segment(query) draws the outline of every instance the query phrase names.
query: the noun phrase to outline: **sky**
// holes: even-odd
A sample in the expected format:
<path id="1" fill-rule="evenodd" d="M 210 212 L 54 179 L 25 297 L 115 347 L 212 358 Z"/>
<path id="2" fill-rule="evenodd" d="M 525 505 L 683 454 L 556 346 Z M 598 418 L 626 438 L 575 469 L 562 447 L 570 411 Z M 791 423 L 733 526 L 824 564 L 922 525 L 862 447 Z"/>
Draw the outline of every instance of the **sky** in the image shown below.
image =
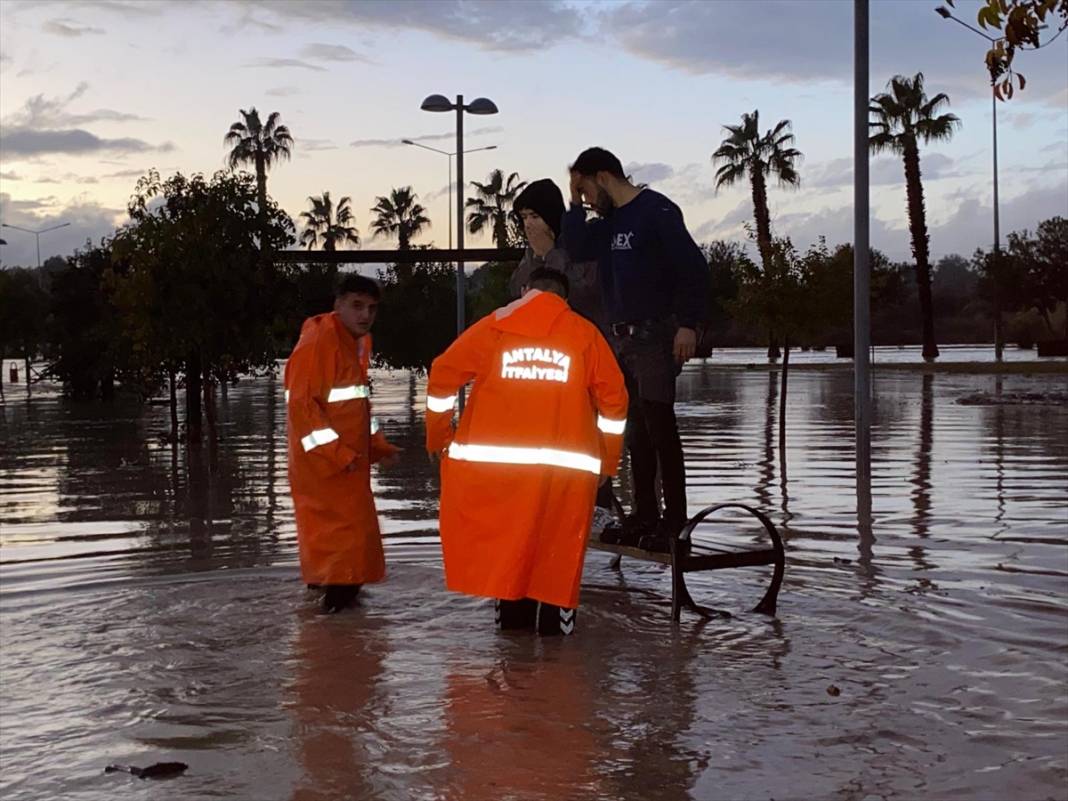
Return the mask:
<path id="1" fill-rule="evenodd" d="M 0 4 L 0 222 L 38 229 L 68 221 L 70 226 L 41 236 L 42 257 L 65 255 L 121 226 L 136 179 L 147 170 L 211 173 L 225 168 L 224 136 L 243 108 L 278 113 L 296 138 L 292 161 L 279 163 L 269 174 L 269 192 L 295 220 L 311 195 L 350 196 L 364 247 L 393 247 L 396 243 L 371 237 L 369 208 L 393 187 L 413 186 L 433 223 L 418 242 L 444 247 L 448 241 L 448 158 L 399 143 L 406 137 L 446 151 L 454 149 L 455 116 L 422 112 L 419 103 L 430 93 L 492 98 L 501 111 L 495 116 L 466 116 L 465 148 L 498 147 L 465 157 L 466 179 L 485 180 L 493 167 L 529 180 L 550 176 L 566 190 L 567 166 L 585 146 L 598 145 L 614 150 L 634 177 L 677 201 L 696 240 L 745 239 L 752 208 L 748 184 L 716 191 L 711 154 L 740 114 L 759 109 L 762 129 L 790 119 L 803 157 L 800 189 L 769 188 L 773 230 L 804 248 L 823 235 L 832 245 L 852 238 L 852 3 L 847 0 L 316 0 L 3 0 Z M 924 72 L 928 93 L 946 92 L 963 124 L 952 140 L 923 148 L 921 158 L 933 256 L 971 252 L 992 242 L 991 105 L 982 38 L 933 13 L 939 0 L 872 0 L 870 92 L 881 92 L 892 75 Z M 1055 215 L 1068 216 L 1068 33 L 1043 51 L 1019 54 L 1016 66 L 1027 78 L 1026 90 L 998 108 L 1002 235 Z M 909 256 L 902 163 L 891 156 L 872 159 L 872 244 L 897 260 Z M 35 263 L 34 236 L 7 228 L 0 257 L 5 265 Z M 958 0 L 959 16 L 974 22 L 977 0 Z"/>

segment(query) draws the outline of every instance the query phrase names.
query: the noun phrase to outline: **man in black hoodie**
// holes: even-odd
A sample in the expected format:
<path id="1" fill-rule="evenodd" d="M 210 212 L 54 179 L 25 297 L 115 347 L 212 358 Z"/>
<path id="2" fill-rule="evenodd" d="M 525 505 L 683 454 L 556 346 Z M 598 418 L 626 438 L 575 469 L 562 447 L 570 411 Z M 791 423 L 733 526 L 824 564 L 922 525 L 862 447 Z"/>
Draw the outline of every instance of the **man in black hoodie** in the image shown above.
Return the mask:
<path id="1" fill-rule="evenodd" d="M 524 256 L 509 280 L 509 294 L 512 299 L 518 299 L 532 272 L 540 267 L 555 270 L 566 275 L 570 287 L 567 299 L 572 309 L 595 324 L 606 334 L 596 260 L 575 263 L 569 256 L 560 239 L 560 229 L 565 208 L 561 191 L 551 179 L 541 179 L 528 184 L 513 202 L 513 209 L 522 222 L 527 244 Z"/>
<path id="2" fill-rule="evenodd" d="M 677 536 L 687 519 L 684 459 L 674 411 L 675 380 L 683 364 L 695 354 L 698 324 L 704 319 L 710 273 L 705 258 L 686 229 L 680 208 L 659 192 L 633 185 L 627 178 L 618 157 L 600 147 L 583 151 L 571 168 L 571 206 L 563 216 L 561 237 L 573 261 L 596 259 L 609 339 L 623 370 L 631 400 L 627 426 L 627 440 L 634 480 L 635 510 L 613 537 L 609 530 L 602 537 L 653 550 L 669 550 L 668 540 Z M 663 520 L 656 490 L 656 473 L 659 464 L 664 500 Z M 600 215 L 588 222 L 584 201 Z"/>

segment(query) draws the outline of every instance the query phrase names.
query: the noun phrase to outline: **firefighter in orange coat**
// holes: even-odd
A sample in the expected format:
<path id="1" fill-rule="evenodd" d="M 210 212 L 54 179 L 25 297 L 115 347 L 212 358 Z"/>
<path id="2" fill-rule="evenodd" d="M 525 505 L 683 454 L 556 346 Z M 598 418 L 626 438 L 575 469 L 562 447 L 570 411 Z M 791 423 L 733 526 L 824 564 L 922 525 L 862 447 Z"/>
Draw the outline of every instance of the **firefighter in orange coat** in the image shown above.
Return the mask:
<path id="1" fill-rule="evenodd" d="M 370 483 L 370 468 L 373 461 L 392 460 L 399 449 L 387 443 L 371 414 L 368 379 L 371 350 L 371 331 L 381 293 L 375 281 L 360 275 L 345 275 L 339 283 L 333 312 L 306 319 L 298 342 L 286 365 L 285 380 L 288 420 L 289 479 L 295 509 L 302 577 L 307 584 L 324 588 L 323 609 L 333 613 L 353 603 L 361 585 L 382 580 L 385 573 L 384 553 Z"/>
<path id="2" fill-rule="evenodd" d="M 567 278 L 559 272 L 542 268 L 532 273 L 524 296 L 477 322 L 432 363 L 427 392 L 427 447 L 430 454 L 442 456 L 440 529 L 448 589 L 497 599 L 498 621 L 502 628 L 534 628 L 543 634 L 571 633 L 598 482 L 615 474 L 621 452 L 627 409 L 625 381 L 606 341 L 595 326 L 571 310 L 566 302 Z M 451 424 L 458 390 L 472 380 L 474 385 L 456 431 Z"/>

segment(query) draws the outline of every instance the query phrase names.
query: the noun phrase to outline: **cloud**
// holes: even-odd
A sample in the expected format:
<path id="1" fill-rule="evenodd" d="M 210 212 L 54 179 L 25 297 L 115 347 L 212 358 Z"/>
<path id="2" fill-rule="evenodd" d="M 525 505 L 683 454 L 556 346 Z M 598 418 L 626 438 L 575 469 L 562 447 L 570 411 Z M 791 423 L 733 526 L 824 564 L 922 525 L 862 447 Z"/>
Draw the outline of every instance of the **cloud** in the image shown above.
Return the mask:
<path id="1" fill-rule="evenodd" d="M 461 41 L 485 50 L 513 52 L 545 50 L 565 39 L 577 37 L 586 27 L 587 16 L 563 0 L 544 0 L 540 2 L 501 2 L 497 0 L 407 0 L 401 3 L 390 0 L 276 0 L 268 5 L 256 0 L 235 0 L 232 5 L 260 9 L 286 21 L 307 25 L 320 23 L 332 26 L 347 25 L 358 29 L 373 28 L 418 30 Z"/>
<path id="2" fill-rule="evenodd" d="M 674 168 L 664 163 L 636 163 L 632 162 L 624 166 L 624 172 L 630 176 L 633 182 L 649 184 L 660 182 L 670 179 L 674 174 Z"/>
<path id="3" fill-rule="evenodd" d="M 297 95 L 301 93 L 301 91 L 298 87 L 288 86 L 283 86 L 281 87 L 277 87 L 267 90 L 266 95 L 274 97 L 287 97 Z"/>
<path id="4" fill-rule="evenodd" d="M 371 60 L 344 45 L 335 45 L 320 43 L 312 43 L 305 46 L 301 51 L 301 57 L 324 61 L 373 63 Z"/>
<path id="5" fill-rule="evenodd" d="M 53 153 L 61 153 L 75 155 L 103 152 L 120 153 L 132 153 L 152 151 L 167 152 L 174 149 L 173 144 L 153 145 L 136 138 L 124 138 L 108 139 L 99 137 L 83 129 L 39 130 L 22 127 L 5 128 L 0 138 L 0 153 L 6 158 L 21 158 Z"/>
<path id="6" fill-rule="evenodd" d="M 46 176 L 35 179 L 34 183 L 41 184 L 57 184 L 61 182 L 58 179 L 51 177 Z"/>
<path id="7" fill-rule="evenodd" d="M 798 84 L 825 81 L 850 85 L 852 78 L 853 5 L 840 0 L 762 0 L 758 2 L 705 2 L 701 0 L 630 0 L 610 6 L 597 17 L 599 39 L 614 40 L 631 54 L 695 75 L 720 75 L 745 80 L 770 80 Z M 872 89 L 876 89 L 889 75 L 924 72 L 930 84 L 956 98 L 988 96 L 982 49 L 972 37 L 932 14 L 932 4 L 920 2 L 872 3 L 870 20 Z M 1034 97 L 1042 83 L 1056 90 L 1063 88 L 1063 58 L 1030 61 L 1028 92 Z"/>
<path id="8" fill-rule="evenodd" d="M 809 165 L 802 171 L 802 188 L 836 188 L 853 186 L 853 158 L 841 158 Z M 957 163 L 955 159 L 940 153 L 921 154 L 921 169 L 925 183 L 967 174 L 954 169 Z M 904 174 L 902 162 L 895 158 L 875 158 L 869 164 L 869 181 L 872 186 L 903 184 Z"/>
<path id="9" fill-rule="evenodd" d="M 13 171 L 4 171 L 0 173 L 0 179 L 7 180 L 18 181 L 23 179 L 15 172 Z"/>
<path id="10" fill-rule="evenodd" d="M 125 217 L 125 212 L 107 208 L 91 202 L 76 200 L 62 207 L 55 197 L 16 201 L 6 193 L 0 193 L 0 217 L 7 223 L 28 228 L 41 229 L 64 223 L 69 225 L 41 237 L 41 253 L 42 261 L 54 255 L 67 256 L 85 245 L 87 240 L 97 242 L 100 238 L 111 234 Z M 4 237 L 9 243 L 0 251 L 4 264 L 32 266 L 36 264 L 35 238 L 28 234 L 17 235 L 13 233 Z"/>
<path id="11" fill-rule="evenodd" d="M 4 118 L 3 125 L 32 128 L 55 128 L 80 126 L 96 122 L 113 122 L 146 121 L 146 117 L 106 108 L 84 113 L 72 113 L 68 111 L 68 106 L 83 97 L 89 89 L 89 84 L 83 81 L 67 96 L 47 97 L 43 94 L 37 94 L 27 99 L 21 108 Z"/>
<path id="12" fill-rule="evenodd" d="M 692 229 L 691 233 L 698 242 L 706 242 L 713 239 L 728 237 L 743 237 L 743 224 L 753 219 L 753 209 L 751 200 L 745 199 L 740 202 L 730 211 L 721 217 L 714 218 L 703 223 Z"/>
<path id="13" fill-rule="evenodd" d="M 447 184 L 437 189 L 420 195 L 420 200 L 424 202 L 432 202 L 449 195 L 455 184 Z"/>
<path id="14" fill-rule="evenodd" d="M 399 137 L 388 139 L 365 139 L 350 141 L 349 146 L 354 148 L 371 147 L 400 147 L 404 146 L 402 139 L 408 139 L 415 142 L 452 141 L 456 138 L 454 132 L 419 136 Z M 465 132 L 465 136 L 471 137 L 476 136 L 481 136 L 493 133 L 500 133 L 505 129 L 501 126 L 487 126 Z"/>
<path id="15" fill-rule="evenodd" d="M 245 64 L 244 67 L 255 68 L 263 67 L 266 68 L 294 68 L 305 69 L 313 71 L 325 72 L 327 70 L 320 66 L 296 59 L 288 58 L 259 58 Z"/>
<path id="16" fill-rule="evenodd" d="M 295 145 L 297 149 L 310 152 L 336 150 L 337 146 L 331 140 L 325 139 L 319 139 L 299 138 L 295 140 Z"/>
<path id="17" fill-rule="evenodd" d="M 140 178 L 148 171 L 141 169 L 128 169 L 106 174 L 99 177 L 104 180 L 126 178 L 134 177 L 135 178 Z"/>
<path id="18" fill-rule="evenodd" d="M 73 38 L 88 35 L 98 35 L 106 33 L 103 29 L 82 25 L 72 20 L 63 18 L 46 21 L 42 27 L 45 32 L 61 36 Z"/>

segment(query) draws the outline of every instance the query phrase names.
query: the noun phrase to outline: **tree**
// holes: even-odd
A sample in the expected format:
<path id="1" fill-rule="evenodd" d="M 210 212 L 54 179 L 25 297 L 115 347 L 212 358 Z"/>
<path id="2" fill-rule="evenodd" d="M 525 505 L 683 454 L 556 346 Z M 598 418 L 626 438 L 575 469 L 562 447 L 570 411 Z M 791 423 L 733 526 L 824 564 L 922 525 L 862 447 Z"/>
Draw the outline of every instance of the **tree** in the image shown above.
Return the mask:
<path id="1" fill-rule="evenodd" d="M 716 340 L 725 335 L 730 325 L 730 306 L 737 296 L 739 287 L 739 274 L 744 271 L 756 269 L 739 243 L 722 240 L 716 240 L 701 247 L 709 265 L 710 275 L 708 307 L 708 323 L 698 344 L 697 353 L 698 358 L 706 358 L 712 354 Z"/>
<path id="2" fill-rule="evenodd" d="M 281 115 L 277 112 L 272 112 L 265 123 L 261 122 L 258 111 L 253 107 L 248 111 L 240 110 L 242 120 L 232 124 L 223 142 L 231 147 L 227 160 L 229 168 L 234 169 L 242 165 L 253 165 L 255 171 L 258 203 L 261 215 L 267 215 L 267 172 L 278 160 L 290 158 L 294 141 L 287 126 L 277 124 Z"/>
<path id="3" fill-rule="evenodd" d="M 713 163 L 720 165 L 716 173 L 716 189 L 731 186 L 748 176 L 750 182 L 753 202 L 757 245 L 763 269 L 770 269 L 772 255 L 772 239 L 767 193 L 767 179 L 774 175 L 780 186 L 797 188 L 801 183 L 797 167 L 802 157 L 801 152 L 793 147 L 795 140 L 789 120 L 782 120 L 762 135 L 759 129 L 759 111 L 755 110 L 750 114 L 742 114 L 742 125 L 724 125 L 728 135 L 712 155 Z M 777 332 L 773 329 L 769 331 L 768 359 L 778 358 Z"/>
<path id="4" fill-rule="evenodd" d="M 747 176 L 751 185 L 758 250 L 765 268 L 770 260 L 772 240 L 767 195 L 767 179 L 774 175 L 780 186 L 797 188 L 801 182 L 796 168 L 803 155 L 793 146 L 795 140 L 789 120 L 782 120 L 761 136 L 759 129 L 759 110 L 754 110 L 753 114 L 742 114 L 742 125 L 723 126 L 729 134 L 712 156 L 713 163 L 721 165 L 716 173 L 716 189 L 732 186 Z"/>
<path id="5" fill-rule="evenodd" d="M 374 334 L 375 355 L 377 363 L 391 368 L 425 371 L 435 357 L 445 350 L 455 337 L 456 321 L 455 272 L 450 264 L 426 261 L 407 266 L 407 271 L 397 269 L 402 265 L 393 265 L 387 271 L 382 282 L 382 313 L 376 322 Z"/>
<path id="6" fill-rule="evenodd" d="M 343 247 L 347 244 L 358 246 L 360 242 L 351 207 L 351 198 L 347 196 L 341 198 L 335 207 L 329 192 L 325 190 L 320 197 L 309 196 L 310 211 L 301 212 L 299 216 L 305 227 L 300 237 L 300 243 L 311 250 L 321 243 L 322 250 L 330 252 L 337 250 L 339 245 Z"/>
<path id="7" fill-rule="evenodd" d="M 411 250 L 411 240 L 432 225 L 424 207 L 417 202 L 418 196 L 412 190 L 411 186 L 392 189 L 389 196 L 378 196 L 371 210 L 375 217 L 370 224 L 375 237 L 383 236 L 398 239 L 398 250 Z M 396 268 L 400 276 L 405 278 L 411 275 L 411 266 L 397 264 Z"/>
<path id="8" fill-rule="evenodd" d="M 62 381 L 66 392 L 76 399 L 86 400 L 98 397 L 105 400 L 113 396 L 117 379 L 134 376 L 124 375 L 136 361 L 130 350 L 132 342 L 123 336 L 122 325 L 113 297 L 114 280 L 124 272 L 124 265 L 114 259 L 110 240 L 104 240 L 98 247 L 89 243 L 68 260 L 64 268 L 53 275 L 51 290 L 50 338 L 52 354 L 49 370 Z M 142 386 L 146 383 L 133 380 L 134 384 Z"/>
<path id="9" fill-rule="evenodd" d="M 938 112 L 950 103 L 948 96 L 942 92 L 929 99 L 924 90 L 923 73 L 918 73 L 911 79 L 905 76 L 895 76 L 888 84 L 889 91 L 873 97 L 869 108 L 870 148 L 874 153 L 891 152 L 903 157 L 905 175 L 908 218 L 917 279 L 923 334 L 923 358 L 932 362 L 939 354 L 934 333 L 928 234 L 920 166 L 919 144 L 949 140 L 961 122 L 954 114 Z"/>
<path id="10" fill-rule="evenodd" d="M 826 247 L 822 241 L 801 258 L 789 239 L 773 240 L 764 269 L 759 269 L 750 260 L 738 261 L 738 296 L 728 305 L 736 314 L 780 335 L 783 343 L 779 421 L 779 439 L 780 459 L 785 465 L 786 408 L 790 347 L 809 334 L 818 323 L 811 283 L 812 268 L 816 262 L 829 260 Z"/>
<path id="11" fill-rule="evenodd" d="M 117 233 L 113 246 L 116 258 L 127 260 L 127 272 L 116 281 L 116 303 L 122 313 L 126 337 L 131 341 L 139 373 L 147 378 L 181 372 L 186 385 L 186 423 L 190 439 L 199 439 L 201 420 L 200 392 L 205 383 L 234 380 L 238 374 L 274 371 L 276 358 L 285 354 L 278 345 L 291 314 L 292 282 L 271 260 L 261 259 L 261 249 L 276 250 L 292 243 L 293 222 L 273 203 L 258 207 L 258 186 L 248 173 L 217 173 L 209 180 L 197 173 L 189 177 L 178 174 L 164 181 L 154 170 L 140 180 L 128 208 L 131 222 Z"/>
<path id="12" fill-rule="evenodd" d="M 42 285 L 40 272 L 36 269 L 22 268 L 7 268 L 0 271 L 0 365 L 4 357 L 22 358 L 24 362 L 26 386 L 28 391 L 31 381 L 30 365 L 32 360 L 40 353 L 45 342 L 46 324 L 48 313 L 48 296 Z"/>
<path id="13" fill-rule="evenodd" d="M 1017 267 L 1016 283 L 1022 290 L 1024 304 L 1035 308 L 1043 318 L 1051 334 L 1055 333 L 1051 318 L 1059 304 L 1065 304 L 1065 323 L 1064 338 L 1068 341 L 1068 218 L 1054 217 L 1040 223 L 1034 236 L 1027 231 L 1015 232 L 1009 235 L 1008 254 Z"/>
<path id="14" fill-rule="evenodd" d="M 977 23 L 985 30 L 992 29 L 1005 32 L 1003 36 L 991 39 L 991 46 L 985 56 L 985 62 L 996 97 L 1001 100 L 1011 99 L 1014 94 L 1014 77 L 1019 83 L 1019 88 L 1022 92 L 1026 85 L 1025 77 L 1013 68 L 1016 51 L 1036 50 L 1051 44 L 1068 28 L 1068 0 L 985 0 L 985 4 L 977 11 Z M 945 0 L 948 7 L 940 6 L 936 10 L 944 19 L 954 18 L 948 8 L 955 8 L 955 0 Z M 1042 34 L 1052 27 L 1056 30 L 1042 41 Z"/>
<path id="15" fill-rule="evenodd" d="M 470 234 L 478 234 L 488 227 L 492 229 L 492 239 L 496 246 L 502 249 L 508 247 L 511 241 L 510 223 L 512 208 L 515 199 L 527 183 L 519 180 L 518 173 L 514 172 L 505 177 L 501 169 L 495 169 L 490 174 L 487 183 L 471 182 L 475 190 L 475 196 L 467 199 L 465 205 L 468 210 L 467 227 Z"/>

